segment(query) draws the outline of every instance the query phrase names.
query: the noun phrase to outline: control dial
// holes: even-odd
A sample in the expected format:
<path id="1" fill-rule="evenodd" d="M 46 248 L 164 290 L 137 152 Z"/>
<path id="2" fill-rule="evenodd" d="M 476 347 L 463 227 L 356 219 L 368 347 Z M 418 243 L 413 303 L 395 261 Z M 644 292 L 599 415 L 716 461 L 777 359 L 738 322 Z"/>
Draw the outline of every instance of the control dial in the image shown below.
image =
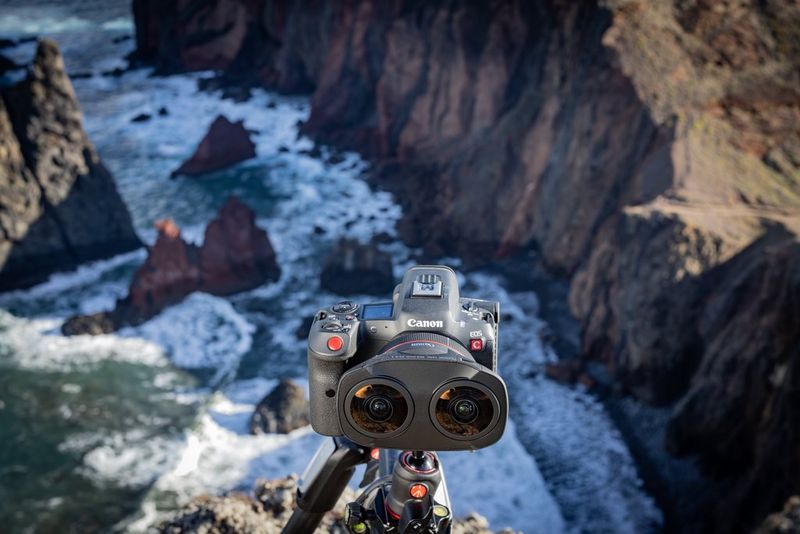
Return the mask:
<path id="1" fill-rule="evenodd" d="M 358 308 L 357 304 L 356 304 L 351 301 L 340 301 L 332 306 L 332 311 L 338 314 L 346 314 L 354 312 Z"/>

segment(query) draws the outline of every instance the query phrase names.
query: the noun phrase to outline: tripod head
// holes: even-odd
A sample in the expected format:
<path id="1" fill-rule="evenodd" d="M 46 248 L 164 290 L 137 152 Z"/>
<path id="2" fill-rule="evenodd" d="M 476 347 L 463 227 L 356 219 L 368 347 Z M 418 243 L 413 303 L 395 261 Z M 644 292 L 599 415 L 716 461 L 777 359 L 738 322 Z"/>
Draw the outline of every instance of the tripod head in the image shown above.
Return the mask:
<path id="1" fill-rule="evenodd" d="M 452 515 L 443 470 L 438 457 L 435 453 L 423 451 L 395 451 L 364 448 L 343 437 L 338 437 L 325 442 L 317 452 L 303 475 L 298 493 L 297 507 L 283 531 L 284 534 L 303 534 L 314 532 L 326 512 L 333 508 L 358 465 L 368 463 L 363 486 L 363 491 L 355 501 L 348 504 L 345 523 L 352 534 L 450 534 Z"/>

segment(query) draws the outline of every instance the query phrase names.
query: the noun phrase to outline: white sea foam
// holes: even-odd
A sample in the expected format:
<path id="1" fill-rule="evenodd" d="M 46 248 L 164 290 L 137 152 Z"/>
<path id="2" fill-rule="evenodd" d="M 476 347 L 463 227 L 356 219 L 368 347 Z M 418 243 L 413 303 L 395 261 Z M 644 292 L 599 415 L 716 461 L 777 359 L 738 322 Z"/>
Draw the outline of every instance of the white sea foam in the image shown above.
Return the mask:
<path id="1" fill-rule="evenodd" d="M 159 517 L 170 513 L 171 507 L 163 508 L 165 502 L 182 504 L 201 493 L 220 493 L 236 488 L 249 489 L 258 477 L 274 477 L 283 476 L 296 469 L 305 459 L 302 454 L 303 450 L 315 447 L 322 438 L 313 433 L 309 427 L 303 428 L 286 435 L 248 435 L 245 422 L 254 409 L 254 404 L 245 404 L 231 400 L 223 391 L 213 395 L 208 411 L 200 416 L 198 423 L 187 433 L 184 440 L 172 449 L 177 453 L 172 467 L 161 474 L 145 500 L 138 520 L 127 526 L 130 531 L 144 530 L 154 521 L 153 512 Z M 297 448 L 301 454 L 295 463 L 281 464 L 279 468 L 264 471 L 263 464 L 266 458 L 274 458 L 272 453 L 286 447 Z M 266 382 L 255 381 L 245 385 L 239 384 L 233 386 L 233 396 L 260 397 L 264 392 Z M 308 447 L 300 446 L 312 442 Z"/>
<path id="2" fill-rule="evenodd" d="M 126 339 L 113 335 L 64 337 L 57 332 L 62 320 L 56 318 L 27 320 L 15 317 L 0 308 L 0 345 L 5 349 L 1 352 L 15 365 L 21 368 L 59 371 L 86 370 L 91 366 L 110 360 L 152 366 L 167 366 L 169 362 L 160 346 L 147 340 L 130 338 Z"/>
<path id="3" fill-rule="evenodd" d="M 236 371 L 241 356 L 251 347 L 254 327 L 224 299 L 201 293 L 194 293 L 175 306 L 169 307 L 154 318 L 137 327 L 125 328 L 119 332 L 119 336 L 133 338 L 144 338 L 162 348 L 174 365 L 184 369 L 215 369 L 214 377 L 210 381 L 213 386 Z"/>
<path id="4" fill-rule="evenodd" d="M 55 273 L 48 278 L 48 280 L 29 289 L 11 291 L 0 295 L 0 306 L 4 306 L 16 300 L 27 299 L 33 299 L 57 295 L 72 289 L 88 286 L 96 282 L 104 275 L 110 271 L 126 264 L 139 263 L 143 260 L 146 254 L 144 248 L 121 254 L 108 259 L 100 260 L 82 265 L 73 271 Z"/>
<path id="5" fill-rule="evenodd" d="M 127 31 L 132 32 L 135 28 L 132 20 L 128 17 L 120 17 L 104 22 L 101 25 L 102 29 L 108 31 Z"/>
<path id="6" fill-rule="evenodd" d="M 83 456 L 81 472 L 86 476 L 104 483 L 112 482 L 125 486 L 140 488 L 156 480 L 158 476 L 174 464 L 174 455 L 170 452 L 180 443 L 176 439 L 160 435 L 151 435 L 139 428 L 123 433 L 115 433 L 109 436 L 104 436 L 100 444 L 91 449 Z"/>
<path id="7" fill-rule="evenodd" d="M 472 452 L 454 452 L 440 453 L 445 470 L 449 493 L 455 513 L 459 517 L 475 511 L 487 517 L 494 529 L 510 527 L 532 534 L 540 533 L 545 534 L 564 532 L 565 524 L 558 505 L 550 493 L 536 464 L 518 440 L 513 422 L 509 422 L 502 439 L 492 447 Z"/>
<path id="8" fill-rule="evenodd" d="M 23 13 L 13 13 L 0 16 L 0 33 L 7 35 L 11 35 L 30 34 L 37 35 L 45 33 L 52 33 L 75 32 L 88 29 L 93 25 L 89 20 L 74 16 L 67 16 L 61 17 L 51 16 L 39 17 L 35 18 L 27 16 Z"/>

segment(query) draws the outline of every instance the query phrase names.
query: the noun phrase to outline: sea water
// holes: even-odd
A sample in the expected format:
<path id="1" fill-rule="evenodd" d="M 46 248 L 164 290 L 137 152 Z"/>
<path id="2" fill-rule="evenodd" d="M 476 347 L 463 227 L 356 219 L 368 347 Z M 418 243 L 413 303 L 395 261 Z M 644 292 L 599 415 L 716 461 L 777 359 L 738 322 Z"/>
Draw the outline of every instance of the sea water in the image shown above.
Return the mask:
<path id="1" fill-rule="evenodd" d="M 322 439 L 306 427 L 286 435 L 249 436 L 247 425 L 254 406 L 283 376 L 305 381 L 305 341 L 294 334 L 306 316 L 340 298 L 319 288 L 320 265 L 335 242 L 344 236 L 366 241 L 380 233 L 390 237 L 382 247 L 393 255 L 397 277 L 413 262 L 414 253 L 397 240 L 395 225 L 402 211 L 390 194 L 372 190 L 362 178 L 369 166 L 353 152 L 332 159 L 330 150 L 311 151 L 314 143 L 298 134 L 298 124 L 309 116 L 309 99 L 255 91 L 247 102 L 236 102 L 197 89 L 197 81 L 210 72 L 158 78 L 145 68 L 116 77 L 101 74 L 123 64 L 134 43 L 119 39 L 133 30 L 125 2 L 70 2 L 0 2 L 0 34 L 49 34 L 61 44 L 69 71 L 93 74 L 73 81 L 84 112 L 87 132 L 114 176 L 140 235 L 149 244 L 155 239 L 154 221 L 168 216 L 178 223 L 185 239 L 199 244 L 205 225 L 230 194 L 236 195 L 255 210 L 258 224 L 268 231 L 283 274 L 277 282 L 228 298 L 195 293 L 145 324 L 110 335 L 63 338 L 58 328 L 69 315 L 110 309 L 125 294 L 132 273 L 145 257 L 144 249 L 83 266 L 74 272 L 58 274 L 34 288 L 0 295 L 0 524 L 12 531 L 144 531 L 199 494 L 249 490 L 258 478 L 300 473 Z M 558 356 L 544 341 L 536 293 L 514 289 L 497 272 L 458 272 L 464 294 L 501 300 L 505 319 L 501 331 L 500 371 L 508 383 L 512 407 L 509 427 L 499 444 L 473 453 L 442 453 L 456 515 L 476 511 L 486 516 L 494 528 L 509 526 L 530 533 L 579 532 L 646 532 L 659 528 L 660 513 L 643 489 L 627 447 L 600 404 L 585 392 L 547 381 L 541 367 Z M 169 178 L 170 173 L 188 156 L 218 114 L 244 122 L 257 146 L 257 158 L 203 178 Z M 30 58 L 35 45 L 29 42 L 6 52 L 19 60 Z M 142 112 L 152 116 L 148 122 L 130 122 Z M 457 259 L 441 259 L 459 270 Z M 379 297 L 352 295 L 357 301 Z"/>

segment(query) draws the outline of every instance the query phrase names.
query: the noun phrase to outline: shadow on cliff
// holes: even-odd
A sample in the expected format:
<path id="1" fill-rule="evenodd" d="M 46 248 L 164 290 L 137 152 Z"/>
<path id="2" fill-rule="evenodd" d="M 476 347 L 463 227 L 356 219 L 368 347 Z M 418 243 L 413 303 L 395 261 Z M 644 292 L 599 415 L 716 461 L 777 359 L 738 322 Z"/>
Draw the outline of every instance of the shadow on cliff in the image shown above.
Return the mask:
<path id="1" fill-rule="evenodd" d="M 113 213 L 127 213 L 126 207 L 119 198 L 110 175 L 100 163 L 93 168 L 91 173 L 77 177 L 65 199 L 55 206 L 43 202 L 41 215 L 31 223 L 24 235 L 9 244 L 10 248 L 5 264 L 0 271 L 0 291 L 28 287 L 44 281 L 54 272 L 72 270 L 84 263 L 135 250 L 143 245 L 130 226 L 130 219 L 115 217 Z M 107 203 L 106 209 L 98 209 L 97 202 Z M 104 234 L 109 237 L 105 239 L 95 239 Z"/>

